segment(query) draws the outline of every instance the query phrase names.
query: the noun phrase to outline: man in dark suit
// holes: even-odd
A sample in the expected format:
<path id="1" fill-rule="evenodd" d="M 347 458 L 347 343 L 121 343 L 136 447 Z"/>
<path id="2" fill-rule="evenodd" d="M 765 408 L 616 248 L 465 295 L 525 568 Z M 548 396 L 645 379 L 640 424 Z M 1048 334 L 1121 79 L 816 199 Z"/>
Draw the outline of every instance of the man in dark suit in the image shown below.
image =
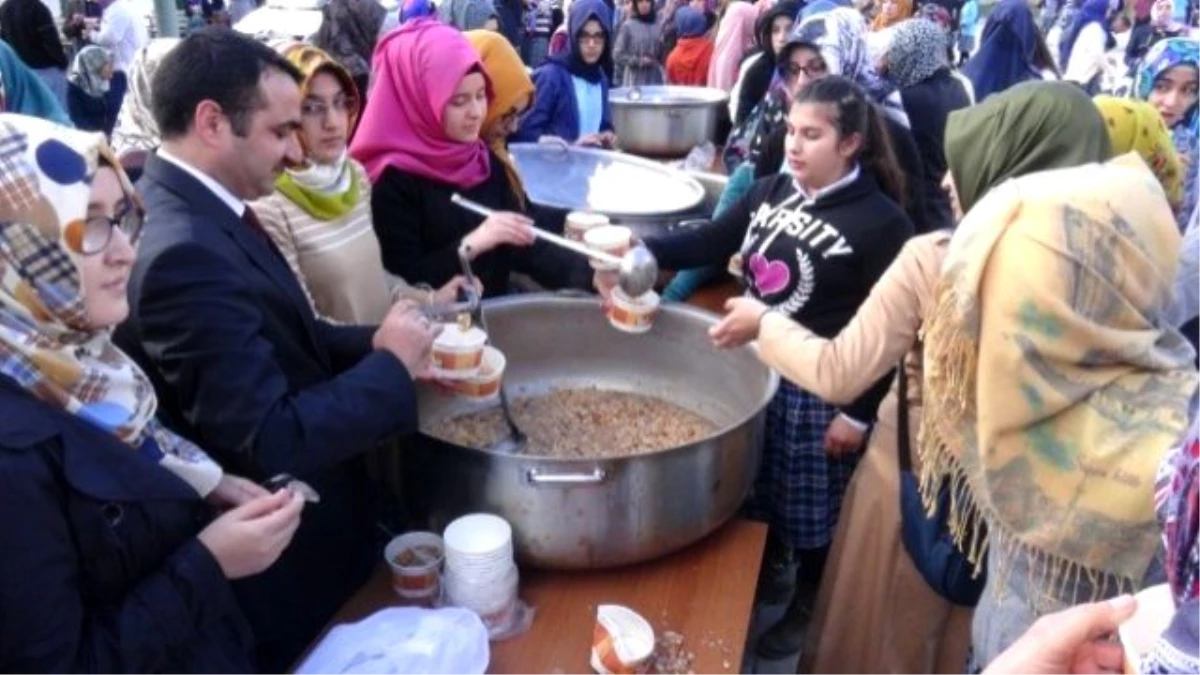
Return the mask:
<path id="1" fill-rule="evenodd" d="M 413 376 L 425 370 L 436 329 L 410 305 L 396 305 L 379 327 L 333 326 L 316 319 L 297 280 L 243 201 L 268 195 L 285 163 L 302 157 L 295 134 L 300 118 L 299 72 L 269 48 L 223 28 L 206 28 L 188 37 L 164 60 L 153 81 L 153 112 L 163 138 L 160 151 L 148 160 L 140 185 L 148 215 L 129 287 L 131 316 L 118 332 L 119 343 L 142 364 L 156 386 L 164 417 L 179 431 L 198 442 L 229 469 L 261 480 L 286 471 L 308 482 L 321 494 L 321 502 L 308 509 L 291 547 L 272 570 L 241 583 L 236 589 L 257 636 L 260 668 L 273 673 L 286 669 L 347 597 L 366 580 L 381 551 L 368 498 L 364 454 L 385 438 L 415 430 L 417 423 Z"/>

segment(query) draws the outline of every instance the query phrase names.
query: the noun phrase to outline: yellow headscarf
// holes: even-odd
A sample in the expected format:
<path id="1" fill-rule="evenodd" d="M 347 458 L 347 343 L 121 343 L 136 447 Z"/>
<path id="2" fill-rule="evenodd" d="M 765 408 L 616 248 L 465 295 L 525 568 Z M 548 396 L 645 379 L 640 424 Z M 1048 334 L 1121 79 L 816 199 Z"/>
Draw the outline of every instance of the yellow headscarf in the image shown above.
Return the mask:
<path id="1" fill-rule="evenodd" d="M 503 35 L 488 30 L 473 30 L 463 34 L 479 54 L 487 75 L 491 80 L 494 94 L 480 133 L 488 139 L 496 127 L 516 105 L 526 99 L 531 107 L 535 87 L 519 55 Z M 523 205 L 525 201 L 525 191 L 508 152 L 506 139 L 498 138 L 490 142 L 491 151 L 503 162 L 506 173 L 515 193 Z"/>
<path id="2" fill-rule="evenodd" d="M 1197 384 L 1190 349 L 1180 334 L 1161 320 L 1177 271 L 1181 236 L 1156 178 L 1132 153 L 1108 162 L 1029 174 L 994 187 L 961 222 L 947 254 L 924 339 L 925 395 L 920 443 L 923 494 L 930 501 L 945 477 L 964 495 L 953 507 L 952 525 L 960 546 L 980 562 L 990 539 L 999 535 L 1004 547 L 1032 558 L 1029 599 L 1036 609 L 1074 600 L 1076 590 L 1099 595 L 1140 581 L 1160 543 L 1153 507 L 1154 477 L 1160 460 L 1186 427 L 1188 401 Z M 981 517 L 989 533 L 970 542 L 966 536 Z M 1004 578 L 1010 569 L 988 570 Z"/>
<path id="3" fill-rule="evenodd" d="M 1148 102 L 1132 99 L 1102 95 L 1094 98 L 1108 129 L 1114 155 L 1137 152 L 1158 178 L 1174 211 L 1178 212 L 1183 200 L 1183 186 L 1182 167 L 1175 149 L 1171 135 L 1158 111 Z"/>
<path id="4" fill-rule="evenodd" d="M 363 193 L 359 184 L 361 172 L 344 152 L 343 159 L 334 167 L 332 189 L 327 176 L 307 160 L 309 149 L 304 146 L 304 138 L 301 133 L 299 140 L 305 152 L 306 165 L 298 167 L 290 167 L 276 179 L 276 188 L 310 215 L 321 221 L 338 221 L 357 206 Z M 301 93 L 302 99 L 308 96 L 313 79 L 320 73 L 328 73 L 338 80 L 347 98 L 348 132 L 353 130 L 361 109 L 361 98 L 355 83 L 348 71 L 325 52 L 313 46 L 297 42 L 285 42 L 278 46 L 281 54 L 302 73 Z"/>
<path id="5" fill-rule="evenodd" d="M 326 72 L 334 76 L 340 83 L 347 96 L 349 119 L 348 129 L 353 129 L 361 110 L 361 96 L 353 79 L 348 71 L 324 51 L 308 44 L 296 42 L 283 44 L 280 53 L 302 73 L 304 79 L 301 85 L 301 98 L 307 97 L 313 79 L 321 72 Z"/>

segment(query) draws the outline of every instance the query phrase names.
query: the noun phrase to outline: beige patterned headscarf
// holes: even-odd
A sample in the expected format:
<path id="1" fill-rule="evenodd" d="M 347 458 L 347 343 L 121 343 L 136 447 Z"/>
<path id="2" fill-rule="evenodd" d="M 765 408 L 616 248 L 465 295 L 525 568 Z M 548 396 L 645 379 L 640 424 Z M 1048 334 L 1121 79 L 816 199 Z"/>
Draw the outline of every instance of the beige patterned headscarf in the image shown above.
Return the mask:
<path id="1" fill-rule="evenodd" d="M 163 59 L 181 41 L 177 38 L 160 38 L 154 40 L 138 51 L 128 74 L 128 90 L 122 104 L 112 136 L 112 149 L 119 159 L 135 152 L 149 152 L 157 149 L 161 142 L 161 136 L 153 116 L 151 105 L 152 79 Z"/>
<path id="2" fill-rule="evenodd" d="M 924 340 L 926 373 L 921 441 L 923 491 L 930 504 L 943 478 L 966 488 L 966 500 L 953 505 L 952 528 L 973 561 L 981 561 L 987 541 L 966 539 L 981 517 L 989 530 L 1031 557 L 1037 597 L 1072 598 L 1081 583 L 1098 594 L 1128 586 L 1144 576 L 1160 541 L 1153 504 L 1155 468 L 1186 427 L 1188 401 L 1197 384 L 1189 346 L 1163 319 L 1179 257 L 1180 235 L 1156 177 L 1135 154 L 1108 162 L 1030 174 L 999 185 L 972 208 L 951 243 Z M 1008 570 L 988 570 L 1003 577 Z"/>
<path id="3" fill-rule="evenodd" d="M 166 429 L 155 420 L 157 401 L 152 385 L 136 363 L 113 344 L 109 329 L 92 327 L 88 323 L 78 267 L 92 179 L 101 163 L 114 168 L 138 209 L 132 188 L 100 134 L 80 132 L 38 118 L 0 113 L 0 372 L 41 400 L 112 434 L 141 454 L 150 457 L 192 486 L 200 496 L 207 495 L 222 479 L 222 469 L 195 445 Z"/>

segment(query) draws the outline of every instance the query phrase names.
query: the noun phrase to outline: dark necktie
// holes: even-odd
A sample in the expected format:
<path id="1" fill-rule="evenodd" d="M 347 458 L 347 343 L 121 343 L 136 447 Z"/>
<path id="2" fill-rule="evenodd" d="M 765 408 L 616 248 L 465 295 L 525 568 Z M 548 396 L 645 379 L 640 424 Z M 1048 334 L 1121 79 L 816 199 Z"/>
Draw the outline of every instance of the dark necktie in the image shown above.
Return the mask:
<path id="1" fill-rule="evenodd" d="M 281 259 L 283 258 L 282 254 L 263 226 L 252 208 L 246 205 L 243 215 L 242 220 L 248 227 L 264 244 L 273 254 Z"/>
<path id="2" fill-rule="evenodd" d="M 242 219 L 252 232 L 266 243 L 269 247 L 274 248 L 271 238 L 262 225 L 254 211 L 250 206 L 245 206 Z"/>

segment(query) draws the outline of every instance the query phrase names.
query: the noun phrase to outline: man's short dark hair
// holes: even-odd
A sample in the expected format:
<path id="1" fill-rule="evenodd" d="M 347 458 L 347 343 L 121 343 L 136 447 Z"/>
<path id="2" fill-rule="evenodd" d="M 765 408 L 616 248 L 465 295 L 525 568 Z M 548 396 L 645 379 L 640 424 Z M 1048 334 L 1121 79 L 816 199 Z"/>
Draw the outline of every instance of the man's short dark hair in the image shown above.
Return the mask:
<path id="1" fill-rule="evenodd" d="M 203 101 L 210 100 L 218 104 L 229 118 L 235 135 L 244 136 L 248 133 L 252 112 L 266 106 L 259 89 L 262 77 L 269 70 L 276 70 L 286 74 L 299 84 L 303 79 L 299 70 L 275 51 L 263 44 L 227 28 L 207 27 L 191 34 L 166 56 L 152 79 L 152 113 L 164 140 L 170 140 L 184 136 L 192 125 L 197 107 Z"/>

